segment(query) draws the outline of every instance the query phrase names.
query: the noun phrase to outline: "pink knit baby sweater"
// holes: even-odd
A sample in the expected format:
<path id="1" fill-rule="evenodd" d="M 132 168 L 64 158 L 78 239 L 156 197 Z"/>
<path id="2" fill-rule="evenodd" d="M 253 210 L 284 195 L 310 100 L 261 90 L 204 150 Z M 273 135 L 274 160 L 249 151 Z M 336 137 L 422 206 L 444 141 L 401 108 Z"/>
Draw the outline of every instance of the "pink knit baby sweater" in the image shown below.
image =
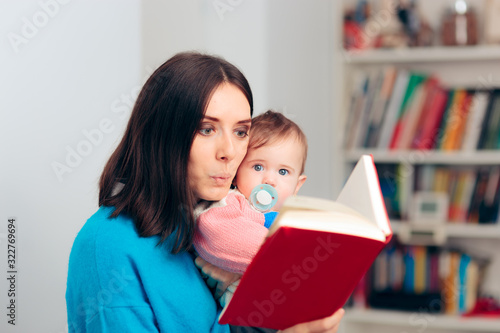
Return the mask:
<path id="1" fill-rule="evenodd" d="M 264 226 L 265 218 L 263 214 L 253 209 L 243 195 L 236 190 L 232 190 L 223 200 L 195 208 L 195 217 L 197 217 L 197 225 L 194 240 L 194 245 L 196 250 L 201 257 L 208 262 L 227 271 L 242 274 L 257 252 L 269 230 Z"/>

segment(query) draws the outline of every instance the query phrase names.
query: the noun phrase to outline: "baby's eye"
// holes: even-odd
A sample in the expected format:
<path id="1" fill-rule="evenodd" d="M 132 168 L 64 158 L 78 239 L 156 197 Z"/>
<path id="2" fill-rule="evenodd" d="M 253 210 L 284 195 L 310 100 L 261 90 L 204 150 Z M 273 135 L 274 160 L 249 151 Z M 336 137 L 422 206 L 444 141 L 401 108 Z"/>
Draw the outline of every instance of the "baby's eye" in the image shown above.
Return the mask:
<path id="1" fill-rule="evenodd" d="M 284 169 L 280 169 L 279 172 L 280 175 L 284 175 L 283 176 L 288 174 L 289 172 L 288 170 Z"/>
<path id="2" fill-rule="evenodd" d="M 254 165 L 253 168 L 255 171 L 262 171 L 263 169 L 262 165 L 256 164 L 258 165 Z"/>
<path id="3" fill-rule="evenodd" d="M 199 130 L 200 134 L 207 136 L 211 134 L 212 134 L 213 130 L 212 128 L 203 128 Z"/>

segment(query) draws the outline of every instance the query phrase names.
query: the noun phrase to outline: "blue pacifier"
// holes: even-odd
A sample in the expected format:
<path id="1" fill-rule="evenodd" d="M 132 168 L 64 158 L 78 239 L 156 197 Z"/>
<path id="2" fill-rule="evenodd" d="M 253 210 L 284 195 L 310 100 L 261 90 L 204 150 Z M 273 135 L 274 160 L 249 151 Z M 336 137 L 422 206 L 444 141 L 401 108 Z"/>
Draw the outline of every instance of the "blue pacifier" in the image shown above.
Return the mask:
<path id="1" fill-rule="evenodd" d="M 269 211 L 276 203 L 278 199 L 278 194 L 275 188 L 270 185 L 266 184 L 260 184 L 253 188 L 250 195 L 250 202 L 255 209 L 263 213 Z"/>

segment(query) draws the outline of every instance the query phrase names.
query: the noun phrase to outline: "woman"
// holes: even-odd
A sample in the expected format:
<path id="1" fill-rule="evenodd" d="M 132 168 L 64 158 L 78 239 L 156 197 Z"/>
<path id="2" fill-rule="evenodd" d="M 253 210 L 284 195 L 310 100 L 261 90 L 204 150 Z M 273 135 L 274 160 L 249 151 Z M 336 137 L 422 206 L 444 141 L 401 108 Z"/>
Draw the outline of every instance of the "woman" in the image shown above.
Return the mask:
<path id="1" fill-rule="evenodd" d="M 236 171 L 246 152 L 253 105 L 252 94 L 246 79 L 237 68 L 220 58 L 196 53 L 180 53 L 171 58 L 157 69 L 147 81 L 137 99 L 123 139 L 106 165 L 100 180 L 99 209 L 85 224 L 75 240 L 70 256 L 66 296 L 69 332 L 228 332 L 230 327 L 217 324 L 218 310 L 212 295 L 194 264 L 191 251 L 194 228 L 193 208 L 198 200 L 220 200 L 226 195 Z M 314 329 L 319 332 L 335 332 L 344 311 L 340 310 L 330 317 L 290 328 L 286 332 L 308 332 Z M 219 290 L 231 282 L 229 277 L 212 273 L 212 281 L 218 282 Z"/>

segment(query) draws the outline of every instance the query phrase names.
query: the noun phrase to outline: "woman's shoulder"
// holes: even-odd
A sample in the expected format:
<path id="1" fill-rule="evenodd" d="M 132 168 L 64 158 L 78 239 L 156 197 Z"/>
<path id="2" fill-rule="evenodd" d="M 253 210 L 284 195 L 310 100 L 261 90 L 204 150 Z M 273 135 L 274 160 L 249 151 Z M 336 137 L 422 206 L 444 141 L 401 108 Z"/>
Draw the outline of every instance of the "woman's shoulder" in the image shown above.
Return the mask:
<path id="1" fill-rule="evenodd" d="M 74 242 L 72 252 L 79 252 L 83 254 L 95 255 L 99 257 L 104 257 L 108 259 L 130 257 L 141 251 L 147 251 L 148 248 L 154 248 L 158 241 L 158 237 L 150 237 L 146 238 L 140 237 L 136 229 L 134 221 L 131 217 L 125 214 L 120 214 L 116 217 L 110 217 L 114 211 L 114 207 L 100 207 L 86 222 L 78 234 Z"/>
<path id="2" fill-rule="evenodd" d="M 138 237 L 135 227 L 133 219 L 125 214 L 121 214 L 115 217 L 111 216 L 115 210 L 114 207 L 109 207 L 101 206 L 86 222 L 77 235 L 77 240 L 82 238 L 86 240 L 92 239 L 96 241 L 111 241 L 119 239 L 126 241 L 132 241 Z"/>

